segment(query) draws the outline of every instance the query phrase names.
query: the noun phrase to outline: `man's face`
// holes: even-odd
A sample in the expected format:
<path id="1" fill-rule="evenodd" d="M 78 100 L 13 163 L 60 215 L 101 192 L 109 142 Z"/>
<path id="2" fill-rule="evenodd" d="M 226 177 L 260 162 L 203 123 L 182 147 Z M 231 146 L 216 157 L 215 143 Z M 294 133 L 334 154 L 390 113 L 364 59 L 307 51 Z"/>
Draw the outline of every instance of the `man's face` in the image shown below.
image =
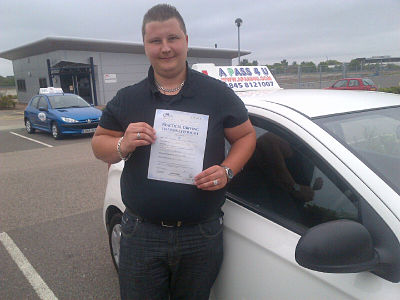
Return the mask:
<path id="1" fill-rule="evenodd" d="M 147 23 L 145 27 L 144 41 L 145 53 L 154 69 L 155 73 L 162 77 L 169 78 L 173 78 L 181 74 L 185 71 L 188 46 L 188 38 L 182 30 L 177 19 L 172 18 L 162 22 L 155 21 Z"/>

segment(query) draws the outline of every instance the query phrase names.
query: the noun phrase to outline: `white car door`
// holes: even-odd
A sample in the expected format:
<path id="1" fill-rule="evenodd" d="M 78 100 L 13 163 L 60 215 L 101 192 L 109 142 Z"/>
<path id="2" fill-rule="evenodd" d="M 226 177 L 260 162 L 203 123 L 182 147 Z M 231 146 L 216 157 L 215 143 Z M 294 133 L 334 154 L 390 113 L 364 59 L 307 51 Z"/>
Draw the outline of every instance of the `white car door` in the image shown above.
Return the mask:
<path id="1" fill-rule="evenodd" d="M 308 228 L 331 220 L 348 219 L 361 223 L 366 210 L 373 210 L 368 216 L 371 220 L 362 222 L 382 222 L 383 215 L 387 224 L 399 226 L 399 222 L 368 187 L 335 155 L 325 147 L 311 134 L 285 116 L 257 108 L 250 108 L 249 113 L 253 115 L 252 122 L 257 132 L 257 148 L 255 153 L 241 173 L 239 173 L 229 185 L 227 201 L 223 208 L 225 214 L 224 249 L 225 253 L 222 269 L 213 289 L 212 298 L 217 299 L 388 299 L 398 299 L 400 292 L 400 286 L 370 272 L 339 274 L 316 272 L 300 266 L 295 260 L 296 244 Z M 270 139 L 263 145 L 271 145 L 271 137 L 283 145 L 265 149 L 261 146 L 264 136 Z M 296 186 L 289 186 L 284 174 L 287 170 Z M 388 235 L 393 237 L 394 243 L 399 243 L 392 231 L 387 226 Z M 282 165 L 274 160 L 283 158 L 286 171 L 282 169 Z M 275 153 L 279 149 L 279 156 Z"/>

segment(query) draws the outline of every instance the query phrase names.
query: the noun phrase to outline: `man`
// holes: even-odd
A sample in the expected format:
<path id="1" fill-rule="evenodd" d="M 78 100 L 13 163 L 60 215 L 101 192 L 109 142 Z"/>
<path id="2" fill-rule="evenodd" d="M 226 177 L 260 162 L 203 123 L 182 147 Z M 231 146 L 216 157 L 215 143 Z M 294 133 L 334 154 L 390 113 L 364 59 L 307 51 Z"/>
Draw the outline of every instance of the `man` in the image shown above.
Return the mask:
<path id="1" fill-rule="evenodd" d="M 93 152 L 97 158 L 109 163 L 115 163 L 123 159 L 125 164 L 121 179 L 121 189 L 122 199 L 127 208 L 122 218 L 119 271 L 121 299 L 207 299 L 222 262 L 222 216 L 221 207 L 224 201 L 225 186 L 231 177 L 240 171 L 255 149 L 255 132 L 248 118 L 246 109 L 238 97 L 223 83 L 191 69 L 187 65 L 188 37 L 183 19 L 175 8 L 166 4 L 153 6 L 144 16 L 142 30 L 145 52 L 151 64 L 147 78 L 137 84 L 121 89 L 107 105 L 92 141 Z M 148 174 L 151 145 L 157 140 L 157 134 L 153 127 L 157 109 L 162 109 L 208 116 L 208 128 L 203 160 L 203 171 L 196 175 L 193 184 L 189 184 L 149 179 Z M 224 136 L 233 145 L 226 159 L 224 151 Z"/>

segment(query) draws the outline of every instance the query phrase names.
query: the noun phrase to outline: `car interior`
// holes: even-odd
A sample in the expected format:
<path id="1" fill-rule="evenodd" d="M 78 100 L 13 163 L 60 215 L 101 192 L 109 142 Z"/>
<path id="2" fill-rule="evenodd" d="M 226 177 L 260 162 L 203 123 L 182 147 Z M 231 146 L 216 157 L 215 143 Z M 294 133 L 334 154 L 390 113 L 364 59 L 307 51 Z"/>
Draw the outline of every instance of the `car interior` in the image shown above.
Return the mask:
<path id="1" fill-rule="evenodd" d="M 331 220 L 344 219 L 359 220 L 358 203 L 358 198 L 347 183 L 337 174 L 303 142 L 293 135 L 278 126 L 261 119 L 250 118 L 255 127 L 257 136 L 257 143 L 255 152 L 244 168 L 230 183 L 228 187 L 228 196 L 240 202 L 250 209 L 300 234 L 304 233 L 308 228 Z M 293 187 L 295 183 L 297 190 Z"/>

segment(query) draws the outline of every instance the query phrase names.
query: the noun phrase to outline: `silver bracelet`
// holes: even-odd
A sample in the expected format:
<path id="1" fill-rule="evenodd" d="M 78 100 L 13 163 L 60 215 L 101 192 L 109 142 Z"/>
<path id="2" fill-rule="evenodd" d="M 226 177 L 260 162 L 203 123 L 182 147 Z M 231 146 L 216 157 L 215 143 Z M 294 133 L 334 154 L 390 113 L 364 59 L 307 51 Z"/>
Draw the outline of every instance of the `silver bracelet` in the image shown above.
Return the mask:
<path id="1" fill-rule="evenodd" d="M 118 141 L 117 146 L 117 151 L 119 156 L 121 160 L 126 161 L 129 159 L 132 153 L 131 151 L 125 158 L 122 154 L 121 151 L 121 145 L 122 141 L 124 138 L 125 137 L 121 137 Z"/>

